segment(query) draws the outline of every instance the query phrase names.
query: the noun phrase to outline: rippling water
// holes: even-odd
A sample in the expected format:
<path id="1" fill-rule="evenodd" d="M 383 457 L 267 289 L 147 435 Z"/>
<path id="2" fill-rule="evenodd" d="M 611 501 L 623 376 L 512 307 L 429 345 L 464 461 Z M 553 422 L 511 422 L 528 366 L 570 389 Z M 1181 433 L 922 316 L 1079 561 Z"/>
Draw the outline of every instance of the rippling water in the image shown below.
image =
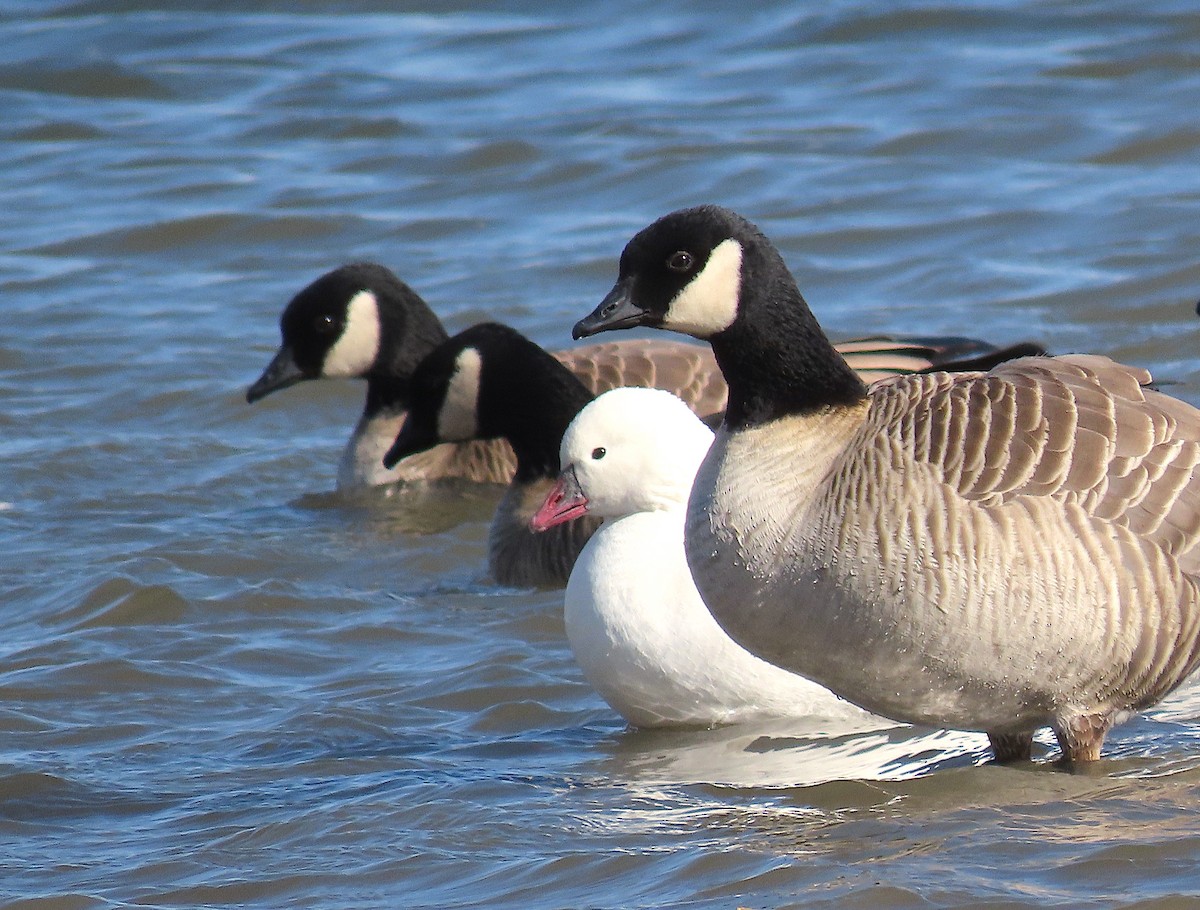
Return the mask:
<path id="1" fill-rule="evenodd" d="M 1149 366 L 1183 398 L 1200 403 L 1194 303 L 1200 288 L 1200 14 L 1185 2 L 761 3 L 429 4 L 0 0 L 0 313 L 0 896 L 8 907 L 655 907 L 1176 906 L 1200 895 L 1195 808 L 1200 785 L 1200 703 L 1194 690 L 1119 729 L 1097 774 L 985 766 L 979 737 L 902 729 L 860 735 L 796 725 L 712 731 L 630 732 L 584 683 L 565 644 L 558 593 L 499 589 L 484 577 L 483 544 L 495 490 L 332 494 L 337 456 L 361 405 L 358 385 L 308 384 L 249 408 L 241 396 L 277 344 L 277 313 L 295 290 L 339 262 L 375 258 L 415 285 L 454 329 L 491 316 L 554 346 L 611 285 L 624 240 L 659 213 L 701 201 L 723 202 L 754 218 L 778 241 L 819 317 L 835 335 L 871 330 L 971 333 L 1004 343 L 1034 337 L 1057 350 L 1095 350 Z"/>

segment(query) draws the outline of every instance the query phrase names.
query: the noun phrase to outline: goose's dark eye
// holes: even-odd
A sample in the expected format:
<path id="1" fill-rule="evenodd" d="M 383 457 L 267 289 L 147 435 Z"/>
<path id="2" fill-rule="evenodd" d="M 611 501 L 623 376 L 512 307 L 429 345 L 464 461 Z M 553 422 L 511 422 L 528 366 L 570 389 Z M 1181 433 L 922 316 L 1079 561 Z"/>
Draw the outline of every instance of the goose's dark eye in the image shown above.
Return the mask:
<path id="1" fill-rule="evenodd" d="M 676 272 L 685 272 L 691 269 L 694 263 L 694 257 L 689 252 L 680 250 L 674 253 L 668 258 L 666 264 L 669 269 Z"/>
<path id="2" fill-rule="evenodd" d="M 593 460 L 599 460 L 603 458 L 606 454 L 606 449 L 603 447 L 597 447 L 592 450 L 591 456 Z"/>
<path id="3" fill-rule="evenodd" d="M 330 335 L 337 331 L 337 325 L 333 316 L 329 314 L 322 314 L 317 316 L 314 322 L 314 329 L 317 334 L 322 335 Z"/>

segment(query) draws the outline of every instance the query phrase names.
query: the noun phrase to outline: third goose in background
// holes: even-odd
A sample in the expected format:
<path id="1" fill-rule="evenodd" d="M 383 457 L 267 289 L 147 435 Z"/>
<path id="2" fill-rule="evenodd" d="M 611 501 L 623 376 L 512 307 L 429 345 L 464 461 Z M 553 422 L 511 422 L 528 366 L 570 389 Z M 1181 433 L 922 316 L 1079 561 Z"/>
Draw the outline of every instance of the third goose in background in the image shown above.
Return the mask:
<path id="1" fill-rule="evenodd" d="M 559 448 L 564 432 L 578 411 L 594 397 L 582 381 L 550 354 L 512 328 L 486 322 L 463 331 L 432 351 L 413 372 L 411 384 L 411 409 L 384 461 L 388 466 L 438 445 L 478 439 L 505 439 L 515 453 L 517 470 L 497 509 L 490 527 L 488 561 L 492 576 L 502 584 L 518 586 L 564 585 L 581 547 L 598 524 L 595 519 L 560 525 L 552 533 L 536 534 L 529 526 L 529 519 L 544 500 L 559 471 Z"/>
<path id="2" fill-rule="evenodd" d="M 618 283 L 593 314 L 577 323 L 575 337 L 638 324 L 680 331 L 709 341 L 730 389 L 726 418 L 698 474 L 689 504 L 685 538 L 688 561 L 705 604 L 733 639 L 770 662 L 813 679 L 868 710 L 902 721 L 987 732 L 998 758 L 1028 758 L 1033 731 L 1050 725 L 1070 763 L 1097 759 L 1107 730 L 1125 714 L 1153 704 L 1182 682 L 1200 658 L 1200 410 L 1148 388 L 1149 373 L 1096 356 L 1020 358 L 983 373 L 912 375 L 866 387 L 833 348 L 810 311 L 776 249 L 756 227 L 729 210 L 705 206 L 669 214 L 634 236 L 621 255 Z"/>

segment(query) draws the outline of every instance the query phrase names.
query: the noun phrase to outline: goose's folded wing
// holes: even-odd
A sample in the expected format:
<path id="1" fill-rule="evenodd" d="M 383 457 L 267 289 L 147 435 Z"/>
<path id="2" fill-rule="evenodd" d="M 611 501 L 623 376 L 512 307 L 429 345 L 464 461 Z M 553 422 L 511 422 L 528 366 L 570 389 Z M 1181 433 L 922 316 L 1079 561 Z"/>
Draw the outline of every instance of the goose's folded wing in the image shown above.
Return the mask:
<path id="1" fill-rule="evenodd" d="M 970 501 L 1001 502 L 1020 496 L 1048 496 L 1078 504 L 1097 521 L 1121 524 L 1173 555 L 1187 572 L 1200 568 L 1200 410 L 1148 388 L 1150 373 L 1097 356 L 1016 359 L 984 374 L 935 374 L 883 383 L 874 390 L 869 422 L 877 443 L 890 447 L 891 457 L 929 463 L 945 482 Z"/>
<path id="2" fill-rule="evenodd" d="M 582 346 L 552 353 L 596 394 L 621 386 L 650 387 L 664 389 L 677 395 L 698 414 L 703 417 L 723 412 L 728 392 L 710 348 L 676 341 L 651 339 L 628 339 Z"/>
<path id="3" fill-rule="evenodd" d="M 554 352 L 554 356 L 575 373 L 596 395 L 619 386 L 655 387 L 678 394 L 698 415 L 707 418 L 724 412 L 728 390 L 709 347 L 679 341 L 652 339 L 629 339 L 599 343 Z M 1041 350 L 1030 343 L 1002 350 L 975 339 L 952 337 L 912 337 L 880 335 L 843 341 L 834 345 L 866 384 L 899 375 L 923 372 L 930 369 L 969 369 L 985 357 L 997 361 Z"/>
<path id="4" fill-rule="evenodd" d="M 470 482 L 502 484 L 511 480 L 516 468 L 516 458 L 509 443 L 501 438 L 489 439 L 473 439 L 461 443 L 440 445 L 426 453 L 419 453 L 402 460 L 401 466 L 425 457 L 441 459 L 439 467 L 430 475 L 436 477 L 459 477 Z"/>
<path id="5" fill-rule="evenodd" d="M 1039 344 L 1026 342 L 999 348 L 987 342 L 971 338 L 951 336 L 902 336 L 878 335 L 835 342 L 834 346 L 865 383 L 870 384 L 893 376 L 943 370 L 957 372 L 986 370 L 1002 362 L 1020 357 L 1045 354 L 1046 350 Z"/>

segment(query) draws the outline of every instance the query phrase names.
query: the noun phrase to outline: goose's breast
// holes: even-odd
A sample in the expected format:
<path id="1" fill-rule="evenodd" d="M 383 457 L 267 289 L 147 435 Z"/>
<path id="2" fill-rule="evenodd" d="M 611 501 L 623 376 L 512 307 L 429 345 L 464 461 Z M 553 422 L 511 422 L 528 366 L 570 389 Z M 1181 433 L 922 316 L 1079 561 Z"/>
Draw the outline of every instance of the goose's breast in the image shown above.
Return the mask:
<path id="1" fill-rule="evenodd" d="M 554 482 L 548 478 L 529 482 L 512 482 L 498 504 L 489 529 L 489 568 L 494 578 L 501 584 L 515 586 L 565 586 L 580 551 L 599 525 L 600 520 L 587 516 L 555 526 L 544 532 L 534 532 L 528 523 L 550 491 Z"/>

